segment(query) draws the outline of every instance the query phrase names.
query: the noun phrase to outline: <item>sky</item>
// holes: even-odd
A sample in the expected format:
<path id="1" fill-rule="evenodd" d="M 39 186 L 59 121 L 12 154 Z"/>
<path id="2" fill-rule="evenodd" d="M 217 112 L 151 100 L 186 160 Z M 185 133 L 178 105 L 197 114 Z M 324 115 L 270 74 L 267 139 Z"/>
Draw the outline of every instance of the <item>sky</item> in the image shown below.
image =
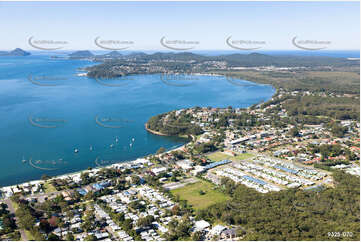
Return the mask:
<path id="1" fill-rule="evenodd" d="M 0 50 L 9 50 L 17 47 L 27 50 L 36 50 L 27 42 L 31 36 L 33 40 L 62 41 L 62 50 L 100 50 L 93 40 L 98 36 L 100 40 L 127 41 L 132 44 L 115 46 L 127 46 L 129 50 L 163 50 L 167 48 L 161 45 L 160 40 L 163 36 L 167 40 L 193 41 L 193 45 L 180 45 L 200 50 L 228 50 L 233 49 L 225 43 L 227 38 L 231 36 L 232 40 L 257 41 L 258 45 L 246 45 L 252 47 L 256 46 L 266 50 L 298 50 L 292 43 L 294 36 L 299 40 L 307 40 L 328 41 L 326 48 L 332 50 L 359 50 L 360 36 L 360 7 L 359 2 L 0 2 L 0 27 L 1 31 Z M 54 47 L 58 45 L 54 44 L 46 46 Z"/>

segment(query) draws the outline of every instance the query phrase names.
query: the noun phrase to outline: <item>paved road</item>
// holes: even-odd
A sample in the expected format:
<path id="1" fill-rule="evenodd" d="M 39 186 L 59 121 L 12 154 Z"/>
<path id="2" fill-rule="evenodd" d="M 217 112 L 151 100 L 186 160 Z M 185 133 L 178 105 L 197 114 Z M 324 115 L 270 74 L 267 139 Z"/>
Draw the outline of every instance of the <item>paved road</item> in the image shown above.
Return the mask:
<path id="1" fill-rule="evenodd" d="M 119 239 L 119 238 L 118 234 L 114 231 L 112 230 L 110 226 L 106 226 L 105 228 L 115 239 Z M 108 213 L 105 212 L 100 206 L 96 205 L 94 207 L 99 210 L 101 210 L 101 211 L 109 216 Z M 101 218 L 98 213 L 95 212 L 95 214 L 96 218 L 100 220 Z M 113 219 L 112 221 L 114 222 Z"/>
<path id="2" fill-rule="evenodd" d="M 36 194 L 32 194 L 20 197 L 24 199 L 29 198 L 35 198 L 39 200 L 44 200 L 46 196 L 47 197 L 51 197 L 55 195 L 58 195 L 65 191 L 71 191 L 69 190 L 64 190 L 60 191 L 49 193 Z"/>
<path id="3" fill-rule="evenodd" d="M 7 199 L 3 201 L 7 204 L 9 210 L 10 210 L 11 213 L 15 214 L 15 210 L 12 204 L 10 199 Z M 23 229 L 19 229 L 19 231 L 21 235 L 22 240 L 24 241 L 28 241 L 28 239 L 26 235 L 24 230 Z M 17 221 L 17 217 L 15 217 L 16 223 Z M 18 223 L 17 224 L 18 226 Z"/>

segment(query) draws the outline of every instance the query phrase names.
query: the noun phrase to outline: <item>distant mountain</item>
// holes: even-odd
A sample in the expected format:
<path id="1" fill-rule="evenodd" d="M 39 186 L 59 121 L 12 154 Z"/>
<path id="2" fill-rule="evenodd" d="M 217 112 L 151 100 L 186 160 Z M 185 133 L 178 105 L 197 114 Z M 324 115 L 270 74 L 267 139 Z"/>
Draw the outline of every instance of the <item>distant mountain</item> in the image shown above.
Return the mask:
<path id="1" fill-rule="evenodd" d="M 70 54 L 69 53 L 69 58 L 73 58 L 77 59 L 82 58 L 87 58 L 94 57 L 94 54 L 87 50 L 82 50 L 84 51 L 77 51 Z"/>
<path id="2" fill-rule="evenodd" d="M 122 56 L 122 54 L 117 51 L 112 51 L 108 53 L 107 56 Z"/>
<path id="3" fill-rule="evenodd" d="M 118 58 L 123 56 L 122 54 L 117 51 L 112 51 L 108 53 L 103 55 L 98 55 L 95 57 L 103 57 Z"/>
<path id="4" fill-rule="evenodd" d="M 286 56 L 268 55 L 257 53 L 252 53 L 250 54 L 238 54 L 224 55 L 212 57 L 213 60 L 223 61 L 227 62 L 229 66 L 242 66 L 246 67 L 267 66 L 275 66 L 288 67 L 303 66 L 307 67 L 320 66 L 340 66 L 353 64 L 345 58 L 340 58 L 321 56 Z"/>
<path id="5" fill-rule="evenodd" d="M 145 53 L 143 52 L 142 52 L 133 52 L 127 55 L 128 58 L 145 58 L 149 56 Z"/>
<path id="6" fill-rule="evenodd" d="M 213 56 L 206 56 L 188 52 L 175 53 L 173 52 L 157 52 L 150 55 L 140 52 L 113 58 L 107 57 L 95 56 L 93 60 L 99 60 L 104 63 L 87 68 L 89 77 L 96 78 L 96 77 L 107 78 L 111 78 L 135 74 L 173 73 L 178 73 L 201 72 L 204 70 L 225 69 L 235 67 L 260 67 L 264 66 L 287 67 L 324 67 L 329 68 L 334 67 L 355 66 L 359 66 L 359 61 L 353 61 L 342 58 L 311 56 L 279 56 L 262 54 L 258 53 L 244 54 L 237 54 Z M 116 56 L 116 53 L 111 54 Z M 214 66 L 219 65 L 220 67 Z"/>
<path id="7" fill-rule="evenodd" d="M 25 51 L 19 48 L 17 48 L 13 50 L 8 52 L 6 51 L 0 51 L 0 56 L 28 56 L 32 54 L 30 53 Z"/>
<path id="8" fill-rule="evenodd" d="M 208 56 L 197 54 L 190 52 L 158 52 L 151 54 L 147 54 L 143 52 L 134 52 L 127 55 L 123 55 L 119 52 L 115 51 L 102 55 L 95 55 L 88 51 L 77 51 L 69 55 L 69 58 L 76 59 L 80 59 L 91 58 L 98 61 L 112 61 L 108 63 L 108 67 L 112 66 L 123 65 L 125 61 L 133 61 L 137 63 L 144 63 L 152 61 L 161 62 L 167 62 L 168 67 L 173 62 L 184 62 L 183 65 L 199 64 L 201 63 L 206 65 L 213 61 L 224 62 L 229 67 L 252 67 L 265 66 L 288 67 L 295 67 L 334 66 L 343 66 L 358 65 L 355 61 L 344 58 L 340 58 L 321 56 L 300 56 L 270 55 L 258 53 L 242 54 L 237 53 L 235 54 L 212 56 Z"/>
<path id="9" fill-rule="evenodd" d="M 189 52 L 174 53 L 170 52 L 170 53 L 157 52 L 149 56 L 150 59 L 165 60 L 169 59 L 181 61 L 191 61 L 189 60 L 196 61 L 205 61 L 210 59 L 211 58 L 202 55 L 196 54 Z"/>

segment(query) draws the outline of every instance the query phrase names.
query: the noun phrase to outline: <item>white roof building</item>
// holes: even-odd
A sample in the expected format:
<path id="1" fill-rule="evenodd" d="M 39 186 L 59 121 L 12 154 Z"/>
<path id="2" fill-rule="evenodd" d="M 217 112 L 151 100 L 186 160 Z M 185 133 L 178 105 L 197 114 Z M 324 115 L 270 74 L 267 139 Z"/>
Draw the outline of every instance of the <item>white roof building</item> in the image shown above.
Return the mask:
<path id="1" fill-rule="evenodd" d="M 193 168 L 193 164 L 194 164 L 193 162 L 187 159 L 179 161 L 176 163 L 177 165 L 178 166 L 184 170 L 188 170 Z"/>
<path id="2" fill-rule="evenodd" d="M 226 227 L 221 225 L 217 225 L 215 226 L 214 226 L 210 232 L 212 235 L 220 235 L 223 230 L 224 232 L 224 230 L 228 228 Z"/>
<path id="3" fill-rule="evenodd" d="M 209 227 L 210 227 L 210 225 L 207 221 L 203 220 L 199 220 L 201 221 L 196 221 L 194 225 L 195 229 L 195 231 L 201 231 Z"/>
<path id="4" fill-rule="evenodd" d="M 152 172 L 157 175 L 163 172 L 166 172 L 167 168 L 165 167 L 160 167 L 158 168 L 154 168 L 153 167 Z"/>

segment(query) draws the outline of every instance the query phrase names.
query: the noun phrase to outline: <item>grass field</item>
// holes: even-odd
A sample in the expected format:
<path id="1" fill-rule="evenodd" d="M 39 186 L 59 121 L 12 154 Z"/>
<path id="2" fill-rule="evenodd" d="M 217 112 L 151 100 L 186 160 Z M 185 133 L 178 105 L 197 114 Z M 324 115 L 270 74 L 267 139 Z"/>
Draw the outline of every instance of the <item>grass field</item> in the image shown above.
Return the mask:
<path id="1" fill-rule="evenodd" d="M 18 209 L 19 205 L 15 202 L 11 201 L 11 203 L 15 211 Z"/>
<path id="2" fill-rule="evenodd" d="M 53 185 L 47 182 L 46 183 L 45 181 L 44 186 L 45 193 L 50 193 L 55 192 L 57 191 Z"/>
<path id="3" fill-rule="evenodd" d="M 240 160 L 247 159 L 254 156 L 254 155 L 248 153 L 244 153 L 236 155 L 237 156 L 232 156 L 225 154 L 221 152 L 216 152 L 206 156 L 213 161 L 220 161 L 225 159 L 236 160 Z"/>
<path id="4" fill-rule="evenodd" d="M 225 154 L 221 152 L 217 152 L 207 155 L 208 158 L 213 161 L 220 161 L 226 159 L 230 159 L 232 156 Z"/>
<path id="5" fill-rule="evenodd" d="M 243 154 L 239 154 L 236 156 L 231 158 L 231 160 L 240 160 L 247 159 L 253 157 L 254 157 L 254 155 L 249 153 L 241 153 Z"/>
<path id="6" fill-rule="evenodd" d="M 35 240 L 35 239 L 31 232 L 27 230 L 24 230 L 27 238 L 30 242 L 30 240 Z"/>
<path id="7" fill-rule="evenodd" d="M 179 195 L 181 200 L 187 200 L 190 205 L 196 210 L 204 209 L 214 204 L 228 200 L 231 198 L 221 192 L 213 189 L 216 187 L 212 183 L 202 180 L 196 183 L 189 184 L 181 188 L 176 189 L 171 191 L 174 195 Z M 205 194 L 201 195 L 200 192 L 201 191 L 205 192 Z"/>

